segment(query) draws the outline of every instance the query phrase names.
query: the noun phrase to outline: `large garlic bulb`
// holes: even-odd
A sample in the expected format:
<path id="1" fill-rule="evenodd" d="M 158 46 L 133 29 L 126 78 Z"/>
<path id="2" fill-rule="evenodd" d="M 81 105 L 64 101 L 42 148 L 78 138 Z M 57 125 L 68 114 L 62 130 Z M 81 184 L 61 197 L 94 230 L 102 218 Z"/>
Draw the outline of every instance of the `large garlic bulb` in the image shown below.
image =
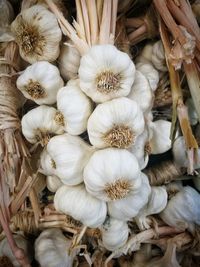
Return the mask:
<path id="1" fill-rule="evenodd" d="M 144 129 L 144 121 L 143 114 L 140 108 L 136 102 L 124 97 L 122 98 L 115 99 L 98 105 L 90 117 L 88 121 L 88 133 L 91 144 L 98 148 L 112 147 L 123 148 L 129 148 L 134 144 L 136 137 L 142 133 Z"/>
<path id="2" fill-rule="evenodd" d="M 53 13 L 48 10 L 44 7 L 40 5 L 36 5 L 24 10 L 19 14 L 11 25 L 12 30 L 15 35 L 16 41 L 19 46 L 20 54 L 23 59 L 31 64 L 37 61 L 45 60 L 50 62 L 55 60 L 58 56 L 60 51 L 59 44 L 61 40 L 62 34 L 60 29 L 56 18 Z"/>
<path id="3" fill-rule="evenodd" d="M 63 186 L 58 189 L 55 195 L 54 199 L 54 203 L 56 210 L 57 210 L 71 216 L 75 219 L 81 221 L 85 225 L 92 228 L 99 227 L 105 221 L 107 210 L 106 203 L 92 196 L 86 191 L 85 187 L 82 183 L 81 185 L 71 187 L 67 186 Z"/>
<path id="4" fill-rule="evenodd" d="M 81 58 L 80 54 L 76 48 L 75 48 L 71 42 L 62 45 L 59 57 L 58 59 L 58 63 L 61 74 L 65 81 L 72 79 L 76 79 L 78 76 L 78 71 L 80 64 L 80 58 Z"/>
<path id="5" fill-rule="evenodd" d="M 127 242 L 129 233 L 129 229 L 127 223 L 128 222 L 126 222 L 109 217 L 107 217 L 104 223 L 101 228 L 102 240 L 103 245 L 107 250 L 114 251 L 118 249 L 124 245 Z"/>
<path id="6" fill-rule="evenodd" d="M 157 41 L 153 46 L 152 51 L 152 55 L 151 59 L 153 64 L 157 70 L 165 72 L 168 70 L 167 67 L 166 63 L 165 54 L 164 48 L 161 40 Z"/>
<path id="7" fill-rule="evenodd" d="M 48 142 L 51 136 L 57 134 L 61 134 L 64 132 L 63 125 L 63 120 L 60 114 L 55 108 L 43 105 L 40 106 L 35 108 L 30 111 L 24 115 L 21 122 L 22 124 L 22 132 L 26 139 L 32 144 L 41 142 L 40 143 L 45 146 Z"/>
<path id="8" fill-rule="evenodd" d="M 184 187 L 184 188 L 168 201 L 167 207 L 160 213 L 160 215 L 163 221 L 169 225 L 179 229 L 183 229 L 187 228 L 191 231 L 194 231 L 195 227 L 195 224 L 200 225 L 200 208 L 199 210 L 200 202 L 200 195 L 196 190 L 189 186 Z"/>
<path id="9" fill-rule="evenodd" d="M 56 101 L 57 92 L 64 84 L 59 72 L 58 68 L 55 66 L 46 61 L 39 61 L 28 67 L 25 70 L 19 77 L 17 80 L 17 88 L 22 92 L 25 97 L 32 100 L 38 104 L 40 105 L 43 104 L 54 104 Z"/>
<path id="10" fill-rule="evenodd" d="M 67 133 L 74 135 L 79 135 L 83 133 L 87 128 L 87 123 L 88 119 L 92 112 L 93 106 L 93 105 L 90 99 L 81 91 L 77 80 L 72 80 L 68 82 L 66 86 L 60 89 L 57 95 L 57 106 L 58 110 L 62 113 L 64 120 L 64 128 Z"/>
<path id="11" fill-rule="evenodd" d="M 49 176 L 51 175 L 47 176 L 46 181 L 46 183 L 48 190 L 54 193 L 55 192 L 63 185 L 64 185 L 59 178 L 55 176 Z"/>
<path id="12" fill-rule="evenodd" d="M 64 134 L 51 138 L 47 146 L 47 152 L 50 157 L 51 164 L 53 164 L 54 171 L 53 174 L 59 177 L 64 184 L 69 185 L 75 185 L 81 183 L 83 180 L 83 170 L 93 152 L 93 148 L 82 140 L 79 136 L 72 136 L 68 134 Z M 50 164 L 46 164 L 46 166 Z"/>
<path id="13" fill-rule="evenodd" d="M 71 240 L 67 239 L 63 234 L 60 229 L 56 229 L 52 228 L 53 229 L 48 229 L 43 231 L 38 237 L 35 242 L 35 257 L 41 267 L 72 267 L 73 263 L 73 256 L 69 254 L 69 249 L 71 245 Z"/>
<path id="14" fill-rule="evenodd" d="M 81 58 L 80 66 L 79 70 L 80 86 L 83 91 L 95 102 L 100 103 L 119 97 L 126 96 L 129 94 L 132 85 L 134 81 L 135 71 L 135 67 L 133 63 L 127 54 L 118 50 L 115 46 L 111 45 L 96 45 L 91 48 L 88 53 Z"/>

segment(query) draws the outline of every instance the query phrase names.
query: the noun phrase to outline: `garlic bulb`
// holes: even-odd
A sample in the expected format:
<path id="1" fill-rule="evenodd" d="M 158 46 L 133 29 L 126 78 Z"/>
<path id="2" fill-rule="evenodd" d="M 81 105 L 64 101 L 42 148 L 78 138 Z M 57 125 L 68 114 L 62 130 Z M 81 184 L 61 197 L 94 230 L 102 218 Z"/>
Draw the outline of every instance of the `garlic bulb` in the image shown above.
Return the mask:
<path id="1" fill-rule="evenodd" d="M 60 76 L 58 68 L 55 66 L 46 61 L 39 61 L 41 62 L 37 62 L 30 66 L 26 68 L 24 72 L 21 74 L 17 80 L 17 88 L 22 92 L 25 97 L 32 100 L 38 104 L 40 105 L 43 104 L 54 104 L 56 101 L 56 96 L 58 91 L 64 84 L 62 79 Z"/>
<path id="2" fill-rule="evenodd" d="M 47 151 L 51 158 L 51 163 L 53 163 L 54 172 L 53 174 L 59 177 L 64 184 L 69 185 L 75 185 L 81 183 L 83 180 L 83 170 L 93 152 L 93 148 L 82 140 L 79 136 L 72 136 L 68 134 L 64 134 L 51 138 L 47 146 Z"/>
<path id="3" fill-rule="evenodd" d="M 115 99 L 98 105 L 88 120 L 88 124 L 87 128 L 89 137 L 91 144 L 98 148 L 112 147 L 123 148 L 127 148 L 133 145 L 135 141 L 136 137 L 142 133 L 144 129 L 144 121 L 143 114 L 140 108 L 136 102 L 124 97 L 122 98 Z"/>
<path id="4" fill-rule="evenodd" d="M 59 178 L 55 176 L 47 176 L 46 181 L 47 186 L 48 190 L 54 193 L 55 192 L 60 188 L 63 184 Z"/>
<path id="5" fill-rule="evenodd" d="M 123 246 L 127 242 L 129 233 L 129 229 L 127 223 L 123 221 L 117 220 L 113 218 L 109 217 L 108 216 L 101 228 L 102 240 L 104 246 L 107 250 L 114 251 L 118 249 Z"/>
<path id="6" fill-rule="evenodd" d="M 19 14 L 11 25 L 11 29 L 15 35 L 16 41 L 19 46 L 20 54 L 23 59 L 31 64 L 37 61 L 45 60 L 50 62 L 55 60 L 58 56 L 60 51 L 59 44 L 61 40 L 62 34 L 60 29 L 56 18 L 53 13 L 48 10 L 44 7 L 40 5 L 36 5 L 24 10 Z"/>
<path id="7" fill-rule="evenodd" d="M 64 213 L 71 216 L 75 219 L 81 221 L 85 225 L 92 228 L 98 227 L 105 221 L 107 210 L 106 203 L 103 201 L 97 199 L 90 195 L 85 189 L 84 185 L 82 184 L 74 187 L 64 186 L 60 187 L 57 191 L 54 198 L 54 203 L 56 210 Z"/>
<path id="8" fill-rule="evenodd" d="M 134 64 L 126 53 L 119 51 L 115 46 L 111 45 L 96 45 L 91 48 L 88 53 L 81 58 L 79 70 L 80 86 L 83 91 L 95 102 L 100 103 L 119 97 L 126 96 L 129 94 L 132 85 L 134 81 L 135 72 L 135 68 Z"/>
<path id="9" fill-rule="evenodd" d="M 142 172 L 140 177 L 142 181 L 142 183 L 140 187 L 137 191 L 138 192 L 131 191 L 134 193 L 132 194 L 130 193 L 126 198 L 120 199 L 114 201 L 108 202 L 108 214 L 114 218 L 125 221 L 129 220 L 137 215 L 141 209 L 145 206 L 148 201 L 149 193 L 150 195 L 151 189 L 147 176 L 143 173 Z"/>
<path id="10" fill-rule="evenodd" d="M 19 248 L 23 249 L 27 256 L 30 262 L 32 261 L 32 253 L 33 253 L 31 245 L 28 241 L 23 235 L 19 234 L 13 234 L 14 239 L 16 243 Z M 21 266 L 18 262 L 13 254 L 8 242 L 7 238 L 4 238 L 0 243 L 0 257 L 5 256 L 9 258 L 12 263 L 14 267 L 19 267 Z"/>
<path id="11" fill-rule="evenodd" d="M 198 122 L 198 116 L 195 109 L 193 100 L 191 99 L 193 98 L 188 98 L 186 102 L 186 103 L 188 109 L 188 113 L 191 126 L 192 125 L 196 125 Z"/>
<path id="12" fill-rule="evenodd" d="M 147 79 L 149 82 L 150 88 L 153 90 L 151 91 L 155 91 L 157 88 L 159 80 L 159 72 L 155 69 L 151 63 L 144 63 L 140 62 L 136 64 L 136 70 L 140 71 Z"/>
<path id="13" fill-rule="evenodd" d="M 66 44 L 64 44 L 62 45 L 58 61 L 59 68 L 62 76 L 65 81 L 72 79 L 76 79 L 78 76 L 78 71 L 80 64 L 80 58 L 81 58 L 80 54 L 76 48 L 70 42 Z"/>
<path id="14" fill-rule="evenodd" d="M 144 112 L 150 109 L 151 109 L 153 99 L 153 95 L 148 81 L 147 79 L 140 71 L 136 70 L 135 75 L 135 79 L 129 95 L 128 94 L 128 98 L 132 99 L 132 100 L 136 101 L 142 110 Z"/>
<path id="15" fill-rule="evenodd" d="M 23 116 L 21 123 L 22 125 L 22 132 L 26 139 L 32 144 L 40 142 L 42 145 L 46 145 L 48 142 L 52 134 L 61 134 L 64 132 L 63 127 L 63 120 L 60 114 L 55 108 L 43 105 L 40 106 L 35 108 L 31 110 Z"/>
<path id="16" fill-rule="evenodd" d="M 90 99 L 81 91 L 77 80 L 73 80 L 68 82 L 66 86 L 60 89 L 57 95 L 57 106 L 58 110 L 62 113 L 64 120 L 64 128 L 67 133 L 74 135 L 79 135 L 83 133 L 87 128 L 87 123 L 88 119 L 92 112 L 93 106 L 93 105 Z"/>
<path id="17" fill-rule="evenodd" d="M 160 217 L 161 217 L 163 221 L 169 225 L 179 229 L 183 229 L 187 228 L 191 231 L 194 231 L 195 224 L 200 225 L 200 208 L 199 210 L 200 202 L 200 195 L 196 190 L 189 186 L 184 187 L 184 188 L 168 201 L 167 207 L 160 213 Z"/>
<path id="18" fill-rule="evenodd" d="M 53 175 L 54 177 L 55 164 L 51 157 L 47 151 L 47 150 L 45 147 L 40 155 L 40 165 L 39 172 L 43 173 L 45 175 L 49 176 Z"/>
<path id="19" fill-rule="evenodd" d="M 151 194 L 149 195 L 149 199 L 147 204 L 141 209 L 139 213 L 135 219 L 137 224 L 141 231 L 142 230 L 149 229 L 150 227 L 149 222 L 150 222 L 147 217 L 147 216 L 160 213 L 166 207 L 167 203 L 167 198 L 168 196 L 165 187 L 157 186 L 152 186 L 151 189 Z"/>
<path id="20" fill-rule="evenodd" d="M 142 50 L 139 55 L 136 59 L 136 62 L 139 63 L 151 63 L 152 59 L 150 58 L 152 57 L 153 43 L 150 43 L 146 44 Z"/>
<path id="21" fill-rule="evenodd" d="M 69 254 L 69 249 L 71 245 L 71 240 L 67 239 L 63 234 L 60 229 L 56 229 L 52 228 L 53 229 L 49 229 L 42 231 L 42 232 L 36 240 L 35 243 L 35 257 L 41 267 L 72 267 L 73 263 L 73 256 Z"/>
<path id="22" fill-rule="evenodd" d="M 168 70 L 167 67 L 166 63 L 165 54 L 164 48 L 161 40 L 157 41 L 153 46 L 152 51 L 152 55 L 151 60 L 156 69 L 161 71 L 166 72 Z"/>

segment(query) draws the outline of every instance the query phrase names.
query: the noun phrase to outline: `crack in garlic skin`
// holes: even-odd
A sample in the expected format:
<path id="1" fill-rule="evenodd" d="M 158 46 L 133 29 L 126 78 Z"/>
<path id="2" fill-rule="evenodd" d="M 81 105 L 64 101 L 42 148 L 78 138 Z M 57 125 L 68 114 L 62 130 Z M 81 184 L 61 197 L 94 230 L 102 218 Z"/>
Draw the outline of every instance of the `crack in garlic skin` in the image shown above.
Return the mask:
<path id="1" fill-rule="evenodd" d="M 103 138 L 106 143 L 111 147 L 122 148 L 129 148 L 135 141 L 135 135 L 133 131 L 130 127 L 122 125 L 118 125 L 116 126 L 115 126 L 105 134 Z"/>
<path id="2" fill-rule="evenodd" d="M 109 199 L 113 201 L 113 200 L 117 200 L 125 198 L 129 193 L 132 189 L 132 184 L 131 186 L 130 181 L 123 179 L 119 179 L 112 183 L 107 183 L 105 186 L 104 192 L 106 193 Z"/>
<path id="3" fill-rule="evenodd" d="M 59 112 L 56 112 L 54 119 L 57 124 L 63 126 L 65 125 L 64 118 L 63 114 L 62 113 L 58 111 Z"/>
<path id="4" fill-rule="evenodd" d="M 112 92 L 118 91 L 120 88 L 120 81 L 121 77 L 120 74 L 115 74 L 111 71 L 107 70 L 108 71 L 104 71 L 97 75 L 96 78 L 97 90 L 102 93 L 104 94 L 108 94 Z"/>
<path id="5" fill-rule="evenodd" d="M 25 91 L 32 97 L 35 99 L 40 99 L 46 97 L 47 95 L 44 88 L 41 85 L 38 81 L 34 81 L 31 79 L 30 79 L 28 84 L 25 86 L 24 87 Z"/>

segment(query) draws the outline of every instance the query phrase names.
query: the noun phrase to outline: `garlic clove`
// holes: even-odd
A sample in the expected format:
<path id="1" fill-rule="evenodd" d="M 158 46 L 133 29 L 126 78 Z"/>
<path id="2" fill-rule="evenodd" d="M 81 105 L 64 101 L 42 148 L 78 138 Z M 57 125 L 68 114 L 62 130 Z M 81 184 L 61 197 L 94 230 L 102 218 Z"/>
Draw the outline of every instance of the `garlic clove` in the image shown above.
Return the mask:
<path id="1" fill-rule="evenodd" d="M 30 66 L 26 68 L 24 72 L 21 74 L 17 80 L 17 88 L 22 92 L 25 97 L 32 100 L 36 103 L 40 105 L 43 104 L 54 104 L 56 101 L 56 96 L 58 91 L 64 84 L 57 67 L 45 61 L 39 61 L 41 62 L 37 62 Z"/>
<path id="2" fill-rule="evenodd" d="M 48 190 L 54 193 L 63 185 L 64 185 L 61 181 L 57 176 L 49 176 L 51 175 L 47 176 L 46 181 L 47 186 Z"/>
<path id="3" fill-rule="evenodd" d="M 143 114 L 140 108 L 136 102 L 124 97 L 122 98 L 115 99 L 98 105 L 90 117 L 88 121 L 87 129 L 89 137 L 91 144 L 98 148 L 113 147 L 122 148 L 126 148 L 130 147 L 134 144 L 136 137 L 142 133 L 144 129 L 144 121 Z"/>
<path id="4" fill-rule="evenodd" d="M 105 220 L 107 211 L 106 203 L 97 199 L 90 195 L 86 190 L 83 184 L 71 187 L 65 186 L 60 187 L 57 191 L 54 198 L 54 203 L 56 210 L 64 213 L 71 216 L 75 219 L 81 221 L 85 225 L 92 228 L 98 227 L 102 225 Z"/>
<path id="5" fill-rule="evenodd" d="M 80 86 L 83 91 L 95 102 L 100 103 L 116 98 L 128 95 L 131 89 L 131 87 L 134 81 L 135 73 L 135 68 L 134 64 L 126 53 L 119 51 L 115 46 L 111 45 L 95 45 L 90 49 L 88 53 L 81 58 L 79 70 Z"/>
<path id="6" fill-rule="evenodd" d="M 160 71 L 165 72 L 168 70 L 166 63 L 165 54 L 164 48 L 161 40 L 158 41 L 153 45 L 152 52 L 151 60 L 155 68 Z"/>

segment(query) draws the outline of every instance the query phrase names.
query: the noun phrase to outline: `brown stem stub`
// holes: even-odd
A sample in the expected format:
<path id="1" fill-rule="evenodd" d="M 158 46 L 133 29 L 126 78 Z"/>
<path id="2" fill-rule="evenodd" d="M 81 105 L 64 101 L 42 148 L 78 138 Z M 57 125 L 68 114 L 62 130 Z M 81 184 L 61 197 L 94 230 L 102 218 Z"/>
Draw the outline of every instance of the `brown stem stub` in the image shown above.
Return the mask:
<path id="1" fill-rule="evenodd" d="M 46 95 L 46 93 L 44 89 L 38 81 L 33 81 L 31 78 L 29 82 L 25 87 L 25 89 L 28 94 L 33 98 L 36 99 L 40 99 L 45 97 Z"/>
<path id="2" fill-rule="evenodd" d="M 114 200 L 121 199 L 125 198 L 127 196 L 131 189 L 131 185 L 129 181 L 124 179 L 119 179 L 115 181 L 116 182 L 106 184 L 105 188 L 104 190 L 110 200 Z"/>
<path id="3" fill-rule="evenodd" d="M 54 119 L 56 123 L 62 126 L 64 126 L 64 117 L 62 113 L 58 111 L 59 112 L 56 112 Z"/>
<path id="4" fill-rule="evenodd" d="M 96 79 L 97 89 L 100 93 L 107 94 L 118 91 L 120 88 L 120 76 L 119 74 L 115 74 L 111 71 L 107 70 L 106 71 L 102 71 L 101 73 L 97 75 Z"/>

